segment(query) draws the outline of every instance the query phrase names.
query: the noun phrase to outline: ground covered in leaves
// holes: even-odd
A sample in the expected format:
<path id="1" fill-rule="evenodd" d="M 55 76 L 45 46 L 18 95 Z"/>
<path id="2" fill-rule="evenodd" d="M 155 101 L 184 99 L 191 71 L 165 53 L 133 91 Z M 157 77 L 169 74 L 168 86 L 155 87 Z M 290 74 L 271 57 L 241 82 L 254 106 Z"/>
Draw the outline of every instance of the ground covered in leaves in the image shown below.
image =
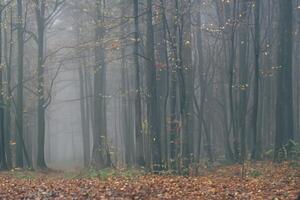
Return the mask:
<path id="1" fill-rule="evenodd" d="M 201 171 L 201 176 L 186 177 L 167 175 L 151 175 L 127 173 L 115 173 L 111 176 L 106 174 L 98 174 L 88 177 L 84 173 L 70 174 L 55 172 L 24 172 L 18 171 L 4 172 L 0 173 L 0 199 L 192 199 L 203 199 L 207 200 L 214 199 L 260 199 L 264 200 L 271 199 L 275 200 L 284 199 L 296 199 L 300 191 L 300 162 L 294 162 L 275 165 L 271 163 L 264 162 L 255 164 L 246 164 L 245 168 L 245 177 L 241 179 L 241 165 L 217 167 L 211 170 L 207 170 Z"/>

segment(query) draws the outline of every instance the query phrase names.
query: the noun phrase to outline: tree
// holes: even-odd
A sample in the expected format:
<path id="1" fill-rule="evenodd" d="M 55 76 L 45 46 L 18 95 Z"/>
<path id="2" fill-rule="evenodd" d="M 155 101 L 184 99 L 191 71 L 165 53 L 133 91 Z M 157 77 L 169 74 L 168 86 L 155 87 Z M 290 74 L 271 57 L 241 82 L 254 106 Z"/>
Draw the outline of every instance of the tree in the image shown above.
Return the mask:
<path id="1" fill-rule="evenodd" d="M 223 50 L 225 66 L 222 67 L 226 69 L 225 70 L 226 77 L 229 77 L 227 72 L 228 69 L 230 64 L 229 63 L 231 60 L 231 53 L 232 53 L 229 46 L 230 46 L 227 41 L 227 38 L 225 33 L 230 33 L 232 34 L 232 30 L 234 30 L 235 29 L 230 30 L 230 26 L 233 25 L 227 22 L 230 22 L 230 11 L 228 3 L 224 5 L 224 2 L 220 1 L 215 1 L 216 12 L 218 17 L 219 29 L 221 30 L 225 30 L 222 35 L 221 37 L 221 41 L 222 47 L 227 50 Z M 223 123 L 224 145 L 225 157 L 228 161 L 233 162 L 235 159 L 234 153 L 231 146 L 231 142 L 230 135 L 233 128 L 232 127 L 232 119 L 230 115 L 231 109 L 230 103 L 230 98 L 227 98 L 226 89 L 226 85 L 222 83 L 220 93 L 223 98 L 226 97 L 223 101 L 224 102 L 220 103 L 223 114 Z M 233 87 L 231 86 L 233 85 L 229 84 L 228 87 Z M 231 34 L 231 39 L 233 36 L 233 34 L 232 36 Z M 228 96 L 230 94 L 229 90 Z M 230 88 L 228 89 L 231 90 Z"/>
<path id="2" fill-rule="evenodd" d="M 45 106 L 44 89 L 44 58 L 45 30 L 46 26 L 45 22 L 46 22 L 45 16 L 46 8 L 46 4 L 45 0 L 39 0 L 35 1 L 36 5 L 37 31 L 38 56 L 37 66 L 38 76 L 38 85 L 37 89 L 38 93 L 38 105 L 37 112 L 38 124 L 37 122 L 38 130 L 38 145 L 37 166 L 40 168 L 47 168 L 45 160 L 45 148 L 44 150 L 45 144 L 45 109 L 44 104 Z"/>
<path id="3" fill-rule="evenodd" d="M 230 27 L 230 37 L 228 46 L 229 50 L 228 65 L 228 79 L 229 83 L 228 87 L 229 101 L 229 107 L 230 113 L 231 127 L 233 135 L 233 145 L 235 161 L 239 161 L 240 157 L 240 147 L 238 134 L 237 129 L 236 111 L 235 107 L 234 94 L 234 89 L 233 91 L 234 85 L 234 77 L 236 53 L 235 44 L 236 46 L 236 35 L 237 15 L 237 1 L 233 0 L 232 17 L 233 18 L 229 21 Z"/>
<path id="4" fill-rule="evenodd" d="M 93 164 L 96 168 L 102 168 L 109 167 L 111 163 L 109 163 L 110 159 L 109 150 L 107 144 L 107 139 L 108 141 L 106 130 L 106 103 L 105 98 L 106 79 L 105 77 L 106 73 L 105 52 L 103 44 L 104 34 L 105 36 L 104 11 L 104 2 L 101 0 L 95 0 L 95 25 L 96 23 L 95 32 L 95 56 L 94 79 L 94 125 L 93 150 L 92 154 Z"/>
<path id="5" fill-rule="evenodd" d="M 4 110 L 5 104 L 2 91 L 4 90 L 3 79 L 3 69 L 2 64 L 3 66 L 2 57 L 2 46 L 3 42 L 2 35 L 2 25 L 0 28 L 0 67 L 1 65 L 0 72 L 0 92 L 1 90 L 0 99 L 0 170 L 5 169 L 3 170 L 7 169 L 7 163 L 5 147 L 5 136 L 4 129 Z M 3 8 L 2 1 L 0 1 L 0 24 L 4 23 L 3 22 L 2 20 Z"/>
<path id="6" fill-rule="evenodd" d="M 12 108 L 11 101 L 12 97 L 11 82 L 11 71 L 13 52 L 13 8 L 10 8 L 9 10 L 5 12 L 6 19 L 6 23 L 9 24 L 9 28 L 8 26 L 4 31 L 4 53 L 6 68 L 6 74 L 7 88 L 6 86 L 7 94 L 7 99 L 6 103 L 7 107 L 5 114 L 5 129 L 4 133 L 6 134 L 5 139 L 5 149 L 7 157 L 7 164 L 9 169 L 11 169 L 13 164 L 12 157 L 12 153 L 10 144 L 11 138 L 11 112 Z"/>
<path id="7" fill-rule="evenodd" d="M 255 2 L 255 9 L 254 13 L 255 21 L 254 29 L 255 27 L 254 46 L 255 67 L 254 84 L 254 91 L 253 98 L 254 102 L 253 111 L 253 142 L 251 158 L 254 160 L 259 159 L 261 154 L 260 149 L 260 143 L 257 142 L 257 138 L 258 126 L 257 128 L 258 114 L 259 94 L 259 74 L 260 76 L 259 68 L 260 48 L 260 2 L 261 1 L 257 0 Z"/>
<path id="8" fill-rule="evenodd" d="M 278 54 L 277 61 L 279 70 L 278 73 L 277 87 L 277 91 L 276 116 L 276 130 L 275 141 L 274 160 L 279 162 L 280 158 L 280 152 L 284 144 L 285 144 L 294 137 L 293 108 L 293 92 L 292 85 L 293 87 L 292 76 L 292 57 L 293 47 L 292 43 L 293 33 L 293 0 L 287 0 L 285 1 L 279 1 L 279 35 Z"/>
<path id="9" fill-rule="evenodd" d="M 37 33 L 35 36 L 38 48 L 37 53 L 37 79 L 38 84 L 37 88 L 38 98 L 37 115 L 38 123 L 37 121 L 38 139 L 38 148 L 37 163 L 37 167 L 43 169 L 47 167 L 45 160 L 45 115 L 47 106 L 51 103 L 51 98 L 50 94 L 46 99 L 45 97 L 45 82 L 44 73 L 45 63 L 47 58 L 45 55 L 45 32 L 49 23 L 53 18 L 60 10 L 61 5 L 64 3 L 64 0 L 56 0 L 54 5 L 52 11 L 46 12 L 50 8 L 47 8 L 47 0 L 34 0 L 35 6 L 36 21 L 37 29 Z"/>
<path id="10" fill-rule="evenodd" d="M 192 28 L 191 7 L 192 7 L 191 0 L 181 0 L 181 8 L 182 12 L 180 16 L 181 18 L 181 26 L 179 32 L 179 40 L 180 44 L 179 49 L 180 54 L 180 59 L 182 63 L 179 70 L 183 77 L 181 82 L 183 93 L 182 99 L 183 119 L 183 129 L 182 136 L 183 140 L 182 143 L 183 163 L 183 167 L 187 169 L 192 162 L 194 162 L 194 155 L 193 151 L 194 149 L 193 145 L 194 137 L 194 115 L 193 111 L 194 109 L 193 105 L 194 93 L 194 72 L 192 52 L 192 33 L 191 26 Z"/>
<path id="11" fill-rule="evenodd" d="M 24 41 L 23 20 L 23 4 L 22 0 L 17 0 L 18 19 L 17 23 L 18 53 L 18 73 L 17 98 L 16 121 L 16 125 L 18 133 L 16 137 L 17 139 L 16 162 L 16 166 L 22 168 L 23 166 L 23 152 L 21 142 L 21 137 L 23 137 L 23 84 L 23 70 L 24 48 Z"/>
<path id="12" fill-rule="evenodd" d="M 240 67 L 239 72 L 239 102 L 240 100 L 239 111 L 240 112 L 239 119 L 240 142 L 241 150 L 241 160 L 243 163 L 246 157 L 246 124 L 247 104 L 248 84 L 248 79 L 247 81 L 248 75 L 247 50 L 248 46 L 248 31 L 249 33 L 247 20 L 248 12 L 248 6 L 247 1 L 243 0 L 242 2 L 241 0 L 241 5 L 239 23 L 240 27 L 239 42 L 239 63 Z"/>
<path id="13" fill-rule="evenodd" d="M 124 144 L 125 145 L 124 150 L 126 166 L 130 167 L 134 165 L 135 158 L 134 133 L 134 121 L 133 115 L 134 111 L 133 110 L 130 92 L 130 86 L 129 82 L 130 82 L 128 74 L 129 72 L 129 66 L 128 61 L 126 55 L 126 50 L 128 50 L 128 44 L 124 38 L 124 36 L 130 29 L 130 25 L 127 21 L 126 15 L 128 14 L 127 8 L 131 6 L 131 1 L 127 0 L 122 2 L 120 7 L 122 20 L 121 18 L 120 23 L 120 34 L 119 39 L 121 42 L 121 57 L 122 55 L 121 64 L 121 79 L 120 84 L 122 96 L 121 97 L 122 112 L 120 116 L 122 117 L 121 129 L 123 130 Z"/>
<path id="14" fill-rule="evenodd" d="M 151 146 L 153 165 L 152 167 L 154 171 L 160 171 L 162 167 L 161 154 L 161 146 L 160 142 L 161 134 L 160 129 L 161 131 L 161 122 L 160 117 L 158 96 L 157 89 L 156 84 L 157 86 L 156 79 L 157 75 L 156 74 L 155 60 L 154 49 L 154 36 L 152 20 L 152 0 L 147 0 L 147 26 L 146 43 L 146 47 L 145 54 L 146 58 L 145 65 L 147 77 L 147 114 L 148 118 L 149 130 L 151 142 Z"/>
<path id="15" fill-rule="evenodd" d="M 82 19 L 77 20 L 76 18 L 76 27 L 75 31 L 76 31 L 77 46 L 76 53 L 78 57 L 78 62 L 79 64 L 78 69 L 78 73 L 80 85 L 80 106 L 81 120 L 82 136 L 83 152 L 84 162 L 84 166 L 87 167 L 90 165 L 90 136 L 89 121 L 90 119 L 89 114 L 90 116 L 89 109 L 89 104 L 85 97 L 87 96 L 87 87 L 86 89 L 87 82 L 86 84 L 84 73 L 85 67 L 86 61 L 85 63 L 84 52 L 79 48 L 82 37 L 81 32 L 82 28 Z"/>
<path id="16" fill-rule="evenodd" d="M 196 31 L 197 37 L 197 43 L 198 61 L 197 65 L 198 69 L 198 74 L 200 89 L 200 106 L 195 95 L 195 101 L 194 99 L 195 106 L 197 110 L 198 126 L 199 131 L 198 132 L 196 149 L 195 154 L 195 162 L 199 162 L 201 149 L 202 137 L 204 108 L 206 95 L 206 88 L 204 73 L 204 60 L 203 49 L 202 34 L 201 25 L 202 23 L 201 12 L 199 12 L 196 17 L 197 32 Z"/>
<path id="17" fill-rule="evenodd" d="M 144 150 L 143 139 L 142 120 L 141 99 L 140 76 L 139 53 L 139 45 L 140 41 L 139 30 L 139 4 L 138 0 L 133 0 L 133 4 L 134 26 L 134 55 L 135 77 L 135 90 L 136 94 L 135 99 L 135 123 L 136 145 L 136 161 L 139 166 L 145 166 Z"/>

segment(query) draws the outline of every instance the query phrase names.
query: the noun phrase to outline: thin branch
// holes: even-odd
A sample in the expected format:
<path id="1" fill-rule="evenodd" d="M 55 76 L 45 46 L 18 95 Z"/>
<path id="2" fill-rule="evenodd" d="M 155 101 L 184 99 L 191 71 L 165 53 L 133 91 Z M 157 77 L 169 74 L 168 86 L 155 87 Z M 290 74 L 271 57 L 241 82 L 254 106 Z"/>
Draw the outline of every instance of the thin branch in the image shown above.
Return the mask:
<path id="1" fill-rule="evenodd" d="M 51 81 L 50 86 L 48 97 L 47 96 L 46 102 L 47 102 L 44 106 L 44 108 L 47 108 L 50 104 L 52 100 L 52 95 L 51 95 L 54 83 L 54 82 L 56 79 L 58 75 L 63 64 L 64 63 L 60 63 L 56 71 L 54 76 Z"/>

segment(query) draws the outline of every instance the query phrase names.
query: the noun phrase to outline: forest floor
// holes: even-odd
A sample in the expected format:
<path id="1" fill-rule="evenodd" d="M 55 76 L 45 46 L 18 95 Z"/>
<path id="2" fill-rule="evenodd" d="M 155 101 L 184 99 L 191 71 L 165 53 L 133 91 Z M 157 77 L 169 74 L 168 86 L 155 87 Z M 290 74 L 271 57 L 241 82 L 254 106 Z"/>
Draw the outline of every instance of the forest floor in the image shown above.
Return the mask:
<path id="1" fill-rule="evenodd" d="M 255 164 L 247 163 L 244 168 L 245 174 L 244 178 L 241 177 L 242 165 L 221 166 L 208 170 L 203 170 L 200 176 L 192 176 L 188 177 L 167 175 L 153 175 L 134 173 L 116 172 L 108 175 L 104 173 L 88 177 L 83 173 L 66 173 L 53 171 L 41 172 L 20 171 L 0 172 L 0 199 L 181 199 L 203 199 L 207 200 L 220 199 L 247 199 L 278 200 L 289 199 L 296 200 L 300 192 L 300 162 L 288 162 L 280 164 L 274 164 L 270 162 L 261 162 Z"/>

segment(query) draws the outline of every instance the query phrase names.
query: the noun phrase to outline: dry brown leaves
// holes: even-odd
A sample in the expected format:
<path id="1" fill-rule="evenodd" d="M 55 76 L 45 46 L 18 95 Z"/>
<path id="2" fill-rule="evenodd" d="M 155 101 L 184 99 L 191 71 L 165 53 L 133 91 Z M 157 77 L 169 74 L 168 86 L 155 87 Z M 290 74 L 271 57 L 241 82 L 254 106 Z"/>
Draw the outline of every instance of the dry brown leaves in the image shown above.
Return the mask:
<path id="1" fill-rule="evenodd" d="M 265 162 L 254 165 L 247 165 L 245 169 L 248 175 L 243 180 L 239 175 L 241 171 L 241 166 L 237 165 L 236 166 L 222 167 L 209 172 L 200 177 L 161 176 L 152 175 L 140 176 L 132 178 L 119 177 L 109 178 L 108 180 L 90 179 L 68 179 L 57 176 L 42 175 L 34 179 L 28 179 L 20 178 L 4 173 L 0 174 L 0 199 L 99 199 L 203 199 L 207 200 L 220 199 L 261 199 L 263 200 L 296 199 L 300 191 L 300 168 L 291 168 L 288 163 L 277 165 Z M 256 170 L 260 172 L 259 176 L 251 176 L 251 170 Z"/>

